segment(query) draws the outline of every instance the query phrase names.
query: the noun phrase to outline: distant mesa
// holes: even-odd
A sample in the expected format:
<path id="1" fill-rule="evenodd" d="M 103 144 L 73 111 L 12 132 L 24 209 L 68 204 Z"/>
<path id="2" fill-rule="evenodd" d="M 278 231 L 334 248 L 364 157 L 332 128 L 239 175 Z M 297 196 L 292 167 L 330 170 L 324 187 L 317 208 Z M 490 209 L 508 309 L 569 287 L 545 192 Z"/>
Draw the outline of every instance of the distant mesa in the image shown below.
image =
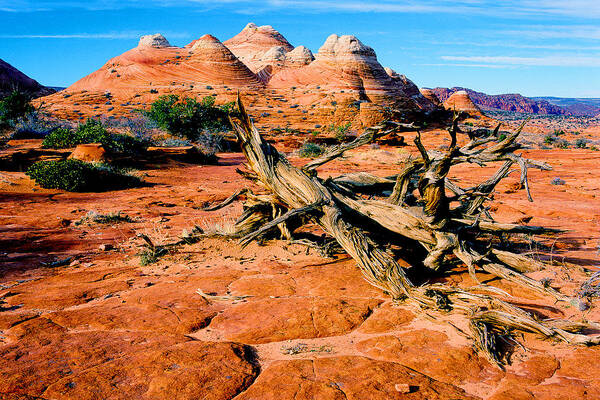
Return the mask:
<path id="1" fill-rule="evenodd" d="M 141 36 L 138 46 L 158 48 L 171 47 L 171 46 L 167 39 L 163 35 L 156 33 L 157 34 Z"/>
<path id="2" fill-rule="evenodd" d="M 29 77 L 8 63 L 0 59 L 0 97 L 8 94 L 14 90 L 18 90 L 26 93 L 34 97 L 39 97 L 48 95 L 56 92 L 55 89 L 43 86 L 33 79 Z"/>
<path id="3" fill-rule="evenodd" d="M 473 102 L 484 111 L 489 110 L 497 110 L 530 114 L 553 115 L 564 115 L 569 113 L 565 109 L 550 103 L 547 101 L 528 98 L 518 94 L 511 94 L 489 95 L 484 93 L 461 87 L 445 88 L 438 87 L 430 90 L 444 103 L 453 93 L 460 91 L 466 91 Z"/>
<path id="4" fill-rule="evenodd" d="M 482 116 L 483 114 L 480 108 L 474 104 L 466 90 L 461 90 L 463 91 L 458 91 L 452 94 L 443 104 L 446 109 L 454 111 L 460 111 L 465 112 L 472 116 Z"/>

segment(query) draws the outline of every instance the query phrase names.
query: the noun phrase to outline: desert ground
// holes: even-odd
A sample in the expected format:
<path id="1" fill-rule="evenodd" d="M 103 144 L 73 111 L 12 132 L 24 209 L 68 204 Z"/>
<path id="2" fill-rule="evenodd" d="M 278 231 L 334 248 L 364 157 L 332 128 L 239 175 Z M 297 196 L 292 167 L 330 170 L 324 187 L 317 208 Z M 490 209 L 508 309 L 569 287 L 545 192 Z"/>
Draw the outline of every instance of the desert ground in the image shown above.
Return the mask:
<path id="1" fill-rule="evenodd" d="M 234 171 L 244 162 L 242 153 L 220 153 L 218 165 L 206 166 L 167 161 L 142 170 L 148 187 L 103 193 L 72 193 L 38 188 L 23 172 L 2 172 L 1 197 L 2 223 L 0 349 L 2 356 L 0 392 L 4 398 L 95 398 L 320 399 L 371 398 L 593 399 L 600 396 L 597 365 L 600 349 L 572 347 L 524 334 L 524 348 L 516 348 L 504 372 L 481 356 L 463 335 L 446 323 L 427 318 L 366 283 L 351 257 L 341 255 L 328 259 L 301 245 L 276 240 L 241 248 L 236 240 L 214 237 L 177 248 L 152 265 L 140 266 L 141 232 L 160 244 L 171 241 L 195 225 L 214 231 L 225 231 L 242 211 L 236 203 L 216 212 L 200 211 L 204 205 L 222 200 L 247 183 Z M 531 252 L 550 263 L 547 269 L 534 274 L 535 279 L 547 278 L 564 293 L 574 294 L 598 265 L 600 195 L 595 170 L 600 160 L 600 153 L 589 150 L 525 150 L 526 156 L 551 163 L 554 170 L 530 172 L 533 203 L 511 188 L 519 181 L 513 176 L 498 187 L 491 212 L 501 222 L 517 222 L 532 219 L 530 223 L 568 230 L 560 236 L 533 241 Z M 366 151 L 359 149 L 319 170 L 321 176 L 360 170 L 383 176 L 393 174 L 402 158 L 415 150 L 409 147 L 374 146 Z M 532 292 L 481 273 L 480 280 L 509 292 L 514 302 L 545 317 L 599 321 L 600 315 L 594 301 L 584 312 L 571 304 L 556 304 Z M 100 213 L 119 212 L 130 217 L 132 222 L 78 224 L 91 210 Z M 462 184 L 474 183 L 492 172 L 489 168 L 463 167 L 453 172 Z M 444 279 L 454 285 L 474 285 L 464 268 Z M 439 129 L 423 133 L 424 143 L 443 144 L 448 134 Z M 39 140 L 11 141 L 8 152 L 39 146 Z M 305 163 L 281 143 L 276 146 L 291 154 L 294 165 Z M 564 186 L 550 184 L 555 176 L 565 180 Z M 217 297 L 202 297 L 197 290 Z"/>

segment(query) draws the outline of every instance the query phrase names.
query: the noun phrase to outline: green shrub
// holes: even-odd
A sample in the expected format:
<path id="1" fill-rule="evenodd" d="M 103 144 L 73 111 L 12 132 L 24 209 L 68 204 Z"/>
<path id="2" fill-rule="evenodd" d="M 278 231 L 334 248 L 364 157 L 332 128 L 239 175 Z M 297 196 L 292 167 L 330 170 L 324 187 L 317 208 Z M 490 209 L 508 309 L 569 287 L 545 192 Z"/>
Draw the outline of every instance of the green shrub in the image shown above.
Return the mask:
<path id="1" fill-rule="evenodd" d="M 349 122 L 343 125 L 339 125 L 331 124 L 328 128 L 329 131 L 334 133 L 335 138 L 340 142 L 344 141 L 347 137 L 349 130 L 351 127 L 351 122 Z"/>
<path id="2" fill-rule="evenodd" d="M 150 110 L 144 113 L 161 128 L 172 134 L 191 140 L 195 140 L 203 133 L 230 130 L 231 126 L 228 119 L 228 115 L 233 111 L 234 103 L 229 103 L 220 107 L 215 107 L 215 96 L 210 96 L 204 97 L 200 102 L 193 98 L 181 98 L 177 95 L 164 95 L 159 97 L 156 101 L 152 103 Z"/>
<path id="3" fill-rule="evenodd" d="M 138 153 L 143 151 L 148 146 L 146 142 L 138 138 L 132 136 L 121 134 L 110 134 L 100 120 L 88 119 L 85 123 L 81 124 L 74 130 L 67 128 L 59 128 L 47 135 L 42 143 L 42 147 L 56 149 L 71 148 L 80 144 L 93 143 L 101 143 L 106 150 L 115 153 Z"/>
<path id="4" fill-rule="evenodd" d="M 550 145 L 554 143 L 557 139 L 557 137 L 551 134 L 547 134 L 544 138 L 544 142 L 545 144 Z"/>
<path id="5" fill-rule="evenodd" d="M 319 145 L 314 143 L 307 142 L 303 144 L 303 145 L 299 150 L 299 156 L 305 158 L 312 158 L 317 157 L 323 154 L 325 150 L 322 146 Z"/>
<path id="6" fill-rule="evenodd" d="M 575 142 L 575 146 L 578 148 L 586 148 L 587 146 L 588 141 L 586 139 L 582 138 L 578 138 Z"/>
<path id="7" fill-rule="evenodd" d="M 559 139 L 554 142 L 554 147 L 558 148 L 565 149 L 569 148 L 570 144 L 567 140 Z"/>
<path id="8" fill-rule="evenodd" d="M 5 128 L 14 125 L 19 119 L 24 118 L 27 114 L 32 113 L 35 109 L 30 103 L 30 98 L 28 95 L 17 90 L 14 91 L 0 100 L 0 127 Z"/>
<path id="9" fill-rule="evenodd" d="M 93 192 L 117 189 L 139 186 L 142 181 L 137 177 L 116 169 L 108 165 L 87 163 L 79 160 L 71 159 L 56 161 L 40 161 L 30 166 L 26 173 L 30 177 L 35 180 L 37 184 L 44 188 L 64 190 L 74 192 Z"/>
<path id="10" fill-rule="evenodd" d="M 80 144 L 91 143 L 100 143 L 104 144 L 110 142 L 110 135 L 99 120 L 88 119 L 84 124 L 80 124 L 75 131 L 68 128 L 60 128 L 48 135 L 42 143 L 42 147 L 58 149 L 71 148 Z"/>

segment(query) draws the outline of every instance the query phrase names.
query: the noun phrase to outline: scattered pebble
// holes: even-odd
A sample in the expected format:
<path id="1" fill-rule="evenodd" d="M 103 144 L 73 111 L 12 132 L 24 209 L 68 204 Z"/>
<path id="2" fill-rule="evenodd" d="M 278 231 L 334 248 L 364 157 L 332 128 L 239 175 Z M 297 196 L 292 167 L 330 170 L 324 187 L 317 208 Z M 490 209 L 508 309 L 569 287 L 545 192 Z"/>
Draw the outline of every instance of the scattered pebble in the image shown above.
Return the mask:
<path id="1" fill-rule="evenodd" d="M 412 389 L 410 385 L 408 384 L 396 384 L 395 386 L 395 390 L 398 392 L 405 394 L 411 393 Z"/>

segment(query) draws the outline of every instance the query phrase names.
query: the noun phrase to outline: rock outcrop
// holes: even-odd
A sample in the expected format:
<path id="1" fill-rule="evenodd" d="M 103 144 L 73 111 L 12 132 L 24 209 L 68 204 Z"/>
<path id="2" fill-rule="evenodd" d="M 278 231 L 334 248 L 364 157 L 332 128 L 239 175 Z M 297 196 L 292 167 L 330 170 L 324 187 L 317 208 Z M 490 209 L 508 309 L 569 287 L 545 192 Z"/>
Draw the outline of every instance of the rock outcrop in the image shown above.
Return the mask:
<path id="1" fill-rule="evenodd" d="M 224 45 L 228 47 L 236 57 L 248 66 L 252 71 L 256 72 L 265 67 L 266 63 L 263 59 L 266 56 L 273 57 L 275 53 L 285 53 L 293 50 L 294 48 L 282 34 L 269 25 L 261 26 L 260 27 L 253 23 L 249 23 L 241 32 L 232 38 L 224 42 Z M 272 50 L 275 48 L 282 48 L 277 50 Z"/>
<path id="2" fill-rule="evenodd" d="M 113 96 L 125 95 L 130 96 L 151 90 L 172 86 L 179 86 L 188 87 L 196 85 L 224 85 L 236 88 L 254 88 L 262 85 L 259 79 L 225 46 L 216 37 L 209 35 L 205 35 L 183 48 L 151 45 L 141 45 L 125 53 L 110 60 L 104 67 L 73 84 L 67 91 L 94 90 L 110 91 Z M 154 35 L 141 37 L 140 43 L 158 43 L 162 42 Z"/>
<path id="3" fill-rule="evenodd" d="M 446 109 L 465 112 L 472 116 L 482 116 L 483 114 L 479 108 L 473 102 L 466 91 L 457 91 L 444 101 L 444 106 Z"/>
<path id="4" fill-rule="evenodd" d="M 171 47 L 170 43 L 168 41 L 162 34 L 156 33 L 157 34 L 141 36 L 138 46 L 143 46 L 152 47 L 156 48 Z"/>
<path id="5" fill-rule="evenodd" d="M 277 114 L 292 114 L 299 125 L 312 127 L 324 123 L 357 123 L 357 127 L 378 122 L 393 110 L 428 111 L 437 107 L 421 94 L 417 86 L 407 78 L 391 70 L 386 71 L 378 61 L 374 50 L 353 36 L 330 35 L 316 56 L 305 46 L 293 47 L 274 27 L 249 24 L 237 35 L 222 43 L 215 36 L 205 35 L 183 47 L 170 46 L 165 38 L 159 35 L 144 36 L 137 47 L 108 61 L 101 69 L 83 78 L 67 89 L 63 95 L 47 100 L 62 118 L 82 119 L 88 116 L 97 118 L 106 114 L 122 116 L 130 115 L 152 102 L 158 95 L 171 93 L 196 97 L 216 95 L 219 102 L 232 101 L 238 89 L 244 96 L 252 98 L 250 104 L 264 119 L 272 115 L 273 124 L 280 124 L 282 119 L 269 109 L 277 108 Z"/>
<path id="6" fill-rule="evenodd" d="M 14 67 L 6 62 L 0 59 L 0 96 L 3 96 L 11 92 L 16 89 L 29 94 L 34 97 L 46 96 L 57 91 L 53 89 L 43 86 Z"/>
<path id="7" fill-rule="evenodd" d="M 360 101 L 387 102 L 392 102 L 400 97 L 405 101 L 407 96 L 405 83 L 400 79 L 391 77 L 380 64 L 373 49 L 365 45 L 354 36 L 347 35 L 341 36 L 334 34 L 329 36 L 316 55 L 315 60 L 305 67 L 292 70 L 284 70 L 274 75 L 269 82 L 272 87 L 283 87 L 291 85 L 325 89 L 329 91 L 348 94 Z M 433 108 L 432 104 L 419 94 L 417 88 L 415 95 L 419 97 L 419 105 L 411 98 L 414 107 Z"/>
<path id="8" fill-rule="evenodd" d="M 443 107 L 443 104 L 432 89 L 421 88 L 420 90 L 421 94 L 434 104 L 439 107 Z"/>
<path id="9" fill-rule="evenodd" d="M 289 52 L 285 55 L 285 63 L 286 67 L 299 67 L 307 65 L 311 63 L 315 58 L 311 50 L 302 45 L 297 47 L 293 50 Z"/>
<path id="10" fill-rule="evenodd" d="M 68 158 L 75 159 L 88 162 L 101 162 L 106 161 L 106 152 L 102 144 L 98 143 L 91 143 L 89 144 L 81 144 L 77 146 Z"/>

